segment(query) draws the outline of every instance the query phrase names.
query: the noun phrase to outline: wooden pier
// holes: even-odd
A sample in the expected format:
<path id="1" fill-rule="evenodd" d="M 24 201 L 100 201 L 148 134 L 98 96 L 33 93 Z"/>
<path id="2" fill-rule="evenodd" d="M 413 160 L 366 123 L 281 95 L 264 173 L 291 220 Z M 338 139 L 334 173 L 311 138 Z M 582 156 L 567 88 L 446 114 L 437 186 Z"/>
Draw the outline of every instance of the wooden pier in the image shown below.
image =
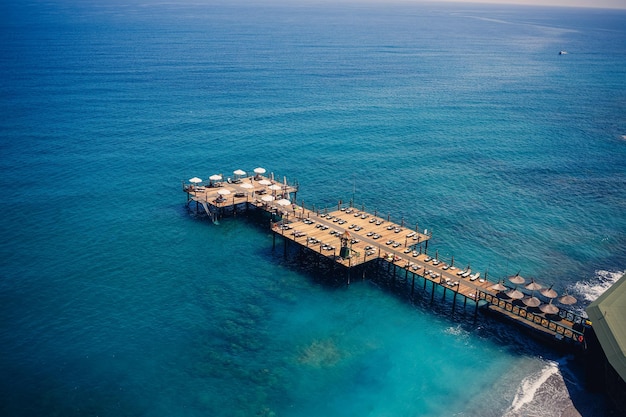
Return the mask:
<path id="1" fill-rule="evenodd" d="M 298 185 L 257 174 L 253 176 L 224 181 L 211 181 L 206 187 L 183 183 L 183 189 L 187 194 L 187 205 L 195 203 L 197 212 L 203 211 L 214 221 L 224 215 L 256 208 L 269 213 L 274 248 L 277 236 L 282 238 L 286 255 L 288 244 L 293 243 L 346 270 L 346 283 L 350 284 L 352 268 L 374 261 L 388 263 L 394 274 L 403 269 L 407 284 L 411 276 L 411 295 L 415 290 L 416 277 L 421 280 L 425 292 L 430 282 L 431 302 L 438 288 L 443 290 L 443 300 L 447 292 L 451 293 L 454 312 L 458 297 L 462 298 L 464 309 L 469 302 L 474 308 L 474 315 L 481 306 L 497 316 L 523 326 L 533 334 L 563 346 L 581 348 L 585 345 L 584 331 L 591 324 L 588 320 L 561 307 L 552 314 L 545 313 L 536 307 L 529 307 L 519 300 L 509 298 L 505 293 L 516 288 L 492 282 L 478 272 L 454 264 L 454 259 L 444 259 L 435 254 L 429 254 L 428 245 L 431 235 L 425 230 L 420 232 L 417 227 L 408 227 L 403 221 L 399 224 L 390 220 L 390 216 L 385 217 L 339 202 L 331 211 L 297 204 Z"/>

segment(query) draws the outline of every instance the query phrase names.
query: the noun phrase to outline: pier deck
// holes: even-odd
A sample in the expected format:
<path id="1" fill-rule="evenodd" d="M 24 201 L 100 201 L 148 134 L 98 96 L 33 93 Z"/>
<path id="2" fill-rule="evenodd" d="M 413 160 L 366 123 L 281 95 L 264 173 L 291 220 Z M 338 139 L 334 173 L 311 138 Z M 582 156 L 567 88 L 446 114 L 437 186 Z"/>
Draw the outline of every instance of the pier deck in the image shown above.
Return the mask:
<path id="1" fill-rule="evenodd" d="M 281 236 L 285 242 L 293 242 L 347 269 L 349 274 L 350 269 L 377 259 L 385 261 L 394 266 L 394 273 L 399 268 L 404 270 L 407 278 L 409 273 L 422 279 L 432 285 L 432 298 L 436 286 L 443 288 L 444 299 L 447 291 L 452 292 L 455 304 L 457 296 L 473 301 L 477 310 L 479 303 L 484 303 L 490 311 L 559 341 L 564 340 L 581 346 L 584 338 L 585 319 L 570 312 L 562 311 L 557 315 L 544 314 L 539 309 L 526 307 L 518 300 L 512 300 L 492 288 L 495 284 L 479 274 L 446 262 L 428 254 L 428 245 L 431 235 L 396 223 L 355 207 L 338 205 L 336 210 L 315 210 L 296 204 L 297 185 L 289 185 L 285 179 L 282 184 L 267 177 L 257 175 L 230 182 L 211 184 L 207 187 L 197 187 L 183 184 L 183 190 L 188 194 L 188 203 L 195 201 L 212 217 L 231 209 L 236 211 L 238 206 L 252 206 L 270 213 L 272 218 L 271 229 L 275 236 Z M 340 251 L 343 244 L 349 251 Z"/>

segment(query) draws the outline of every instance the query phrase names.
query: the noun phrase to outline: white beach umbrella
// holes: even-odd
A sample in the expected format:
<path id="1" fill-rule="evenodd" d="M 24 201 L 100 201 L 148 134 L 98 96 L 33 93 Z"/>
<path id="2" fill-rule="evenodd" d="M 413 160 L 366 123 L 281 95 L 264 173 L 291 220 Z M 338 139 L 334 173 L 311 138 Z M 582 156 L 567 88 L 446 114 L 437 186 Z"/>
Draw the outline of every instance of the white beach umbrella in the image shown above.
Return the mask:
<path id="1" fill-rule="evenodd" d="M 277 204 L 284 206 L 291 205 L 291 201 L 286 199 L 281 199 L 277 201 Z"/>
<path id="2" fill-rule="evenodd" d="M 219 190 L 218 189 L 218 194 L 223 195 L 227 195 L 231 194 L 231 191 L 227 189 L 223 188 Z"/>
<path id="3" fill-rule="evenodd" d="M 261 167 L 258 167 L 254 169 L 254 173 L 257 174 L 264 174 L 266 171 L 267 170 Z"/>
<path id="4" fill-rule="evenodd" d="M 212 175 L 208 178 L 212 181 L 220 181 L 222 180 L 222 176 L 218 174 L 213 174 L 215 175 Z"/>
<path id="5" fill-rule="evenodd" d="M 255 187 L 251 184 L 247 182 L 240 184 L 239 186 L 246 189 L 251 189 Z"/>
<path id="6" fill-rule="evenodd" d="M 197 177 L 192 177 L 194 178 L 189 179 L 189 182 L 196 184 L 202 182 L 202 179 L 201 179 Z"/>
<path id="7" fill-rule="evenodd" d="M 268 187 L 269 189 L 274 191 L 281 190 L 282 188 L 281 186 L 274 184 Z"/>
<path id="8" fill-rule="evenodd" d="M 246 172 L 240 169 L 236 170 L 232 173 L 236 176 L 242 176 L 246 175 Z"/>
<path id="9" fill-rule="evenodd" d="M 266 202 L 270 202 L 274 200 L 274 197 L 270 195 L 265 195 L 261 197 L 261 200 Z"/>
<path id="10" fill-rule="evenodd" d="M 259 181 L 259 184 L 264 185 L 270 185 L 272 184 L 271 181 L 264 179 Z"/>

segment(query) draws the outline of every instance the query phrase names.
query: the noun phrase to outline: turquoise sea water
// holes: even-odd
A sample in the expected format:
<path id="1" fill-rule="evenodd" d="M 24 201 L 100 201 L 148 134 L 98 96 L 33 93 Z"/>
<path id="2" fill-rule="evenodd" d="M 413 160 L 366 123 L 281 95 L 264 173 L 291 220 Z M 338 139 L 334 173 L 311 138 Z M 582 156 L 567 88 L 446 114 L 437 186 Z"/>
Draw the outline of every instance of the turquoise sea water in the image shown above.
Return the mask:
<path id="1" fill-rule="evenodd" d="M 254 5 L 220 2 L 132 2 L 10 1 L 0 5 L 0 163 L 1 217 L 0 270 L 0 414 L 16 416 L 254 416 L 487 416 L 558 415 L 572 405 L 584 416 L 603 415 L 602 399 L 584 389 L 581 373 L 572 361 L 520 336 L 516 329 L 468 314 L 451 317 L 447 308 L 412 302 L 380 281 L 356 280 L 347 288 L 272 250 L 270 233 L 252 219 L 223 219 L 218 226 L 187 211 L 180 181 L 259 166 L 300 183 L 299 201 L 331 208 L 341 199 L 433 231 L 432 249 L 496 278 L 517 272 L 580 298 L 579 311 L 626 270 L 626 19 L 624 11 L 438 4 L 307 3 Z"/>

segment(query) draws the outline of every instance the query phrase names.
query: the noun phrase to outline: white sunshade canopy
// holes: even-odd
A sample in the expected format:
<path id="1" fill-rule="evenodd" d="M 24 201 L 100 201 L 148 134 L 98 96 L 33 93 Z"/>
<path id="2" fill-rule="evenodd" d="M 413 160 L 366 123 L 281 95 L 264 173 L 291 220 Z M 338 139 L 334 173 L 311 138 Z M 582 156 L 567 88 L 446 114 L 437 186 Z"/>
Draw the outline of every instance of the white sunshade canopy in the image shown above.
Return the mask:
<path id="1" fill-rule="evenodd" d="M 231 194 L 231 191 L 227 189 L 220 189 L 219 191 L 218 189 L 218 194 L 223 195 L 227 195 Z"/>
<path id="2" fill-rule="evenodd" d="M 271 181 L 263 179 L 259 181 L 259 184 L 264 185 L 270 185 L 272 184 Z"/>
<path id="3" fill-rule="evenodd" d="M 277 205 L 278 204 L 282 206 L 286 206 L 291 204 L 291 201 L 286 199 L 281 199 L 277 201 Z"/>
<path id="4" fill-rule="evenodd" d="M 270 195 L 266 195 L 262 197 L 261 196 L 261 200 L 266 202 L 270 202 L 274 200 L 274 197 Z"/>
<path id="5" fill-rule="evenodd" d="M 254 173 L 258 174 L 262 174 L 266 173 L 266 169 L 265 169 L 261 167 L 258 167 L 254 169 Z"/>
<path id="6" fill-rule="evenodd" d="M 240 169 L 233 171 L 233 174 L 237 176 L 241 176 L 246 175 L 246 172 Z"/>
<path id="7" fill-rule="evenodd" d="M 189 179 L 189 182 L 194 183 L 198 183 L 202 182 L 202 179 L 201 179 L 197 177 L 192 177 L 194 178 Z"/>
<path id="8" fill-rule="evenodd" d="M 212 175 L 208 178 L 212 181 L 218 181 L 222 180 L 222 176 L 218 174 L 213 174 L 215 175 Z"/>
<path id="9" fill-rule="evenodd" d="M 274 184 L 268 187 L 271 190 L 281 190 L 282 188 L 281 186 Z"/>
<path id="10" fill-rule="evenodd" d="M 241 183 L 240 187 L 248 189 L 251 189 L 255 187 L 251 184 L 247 182 L 242 184 Z"/>

